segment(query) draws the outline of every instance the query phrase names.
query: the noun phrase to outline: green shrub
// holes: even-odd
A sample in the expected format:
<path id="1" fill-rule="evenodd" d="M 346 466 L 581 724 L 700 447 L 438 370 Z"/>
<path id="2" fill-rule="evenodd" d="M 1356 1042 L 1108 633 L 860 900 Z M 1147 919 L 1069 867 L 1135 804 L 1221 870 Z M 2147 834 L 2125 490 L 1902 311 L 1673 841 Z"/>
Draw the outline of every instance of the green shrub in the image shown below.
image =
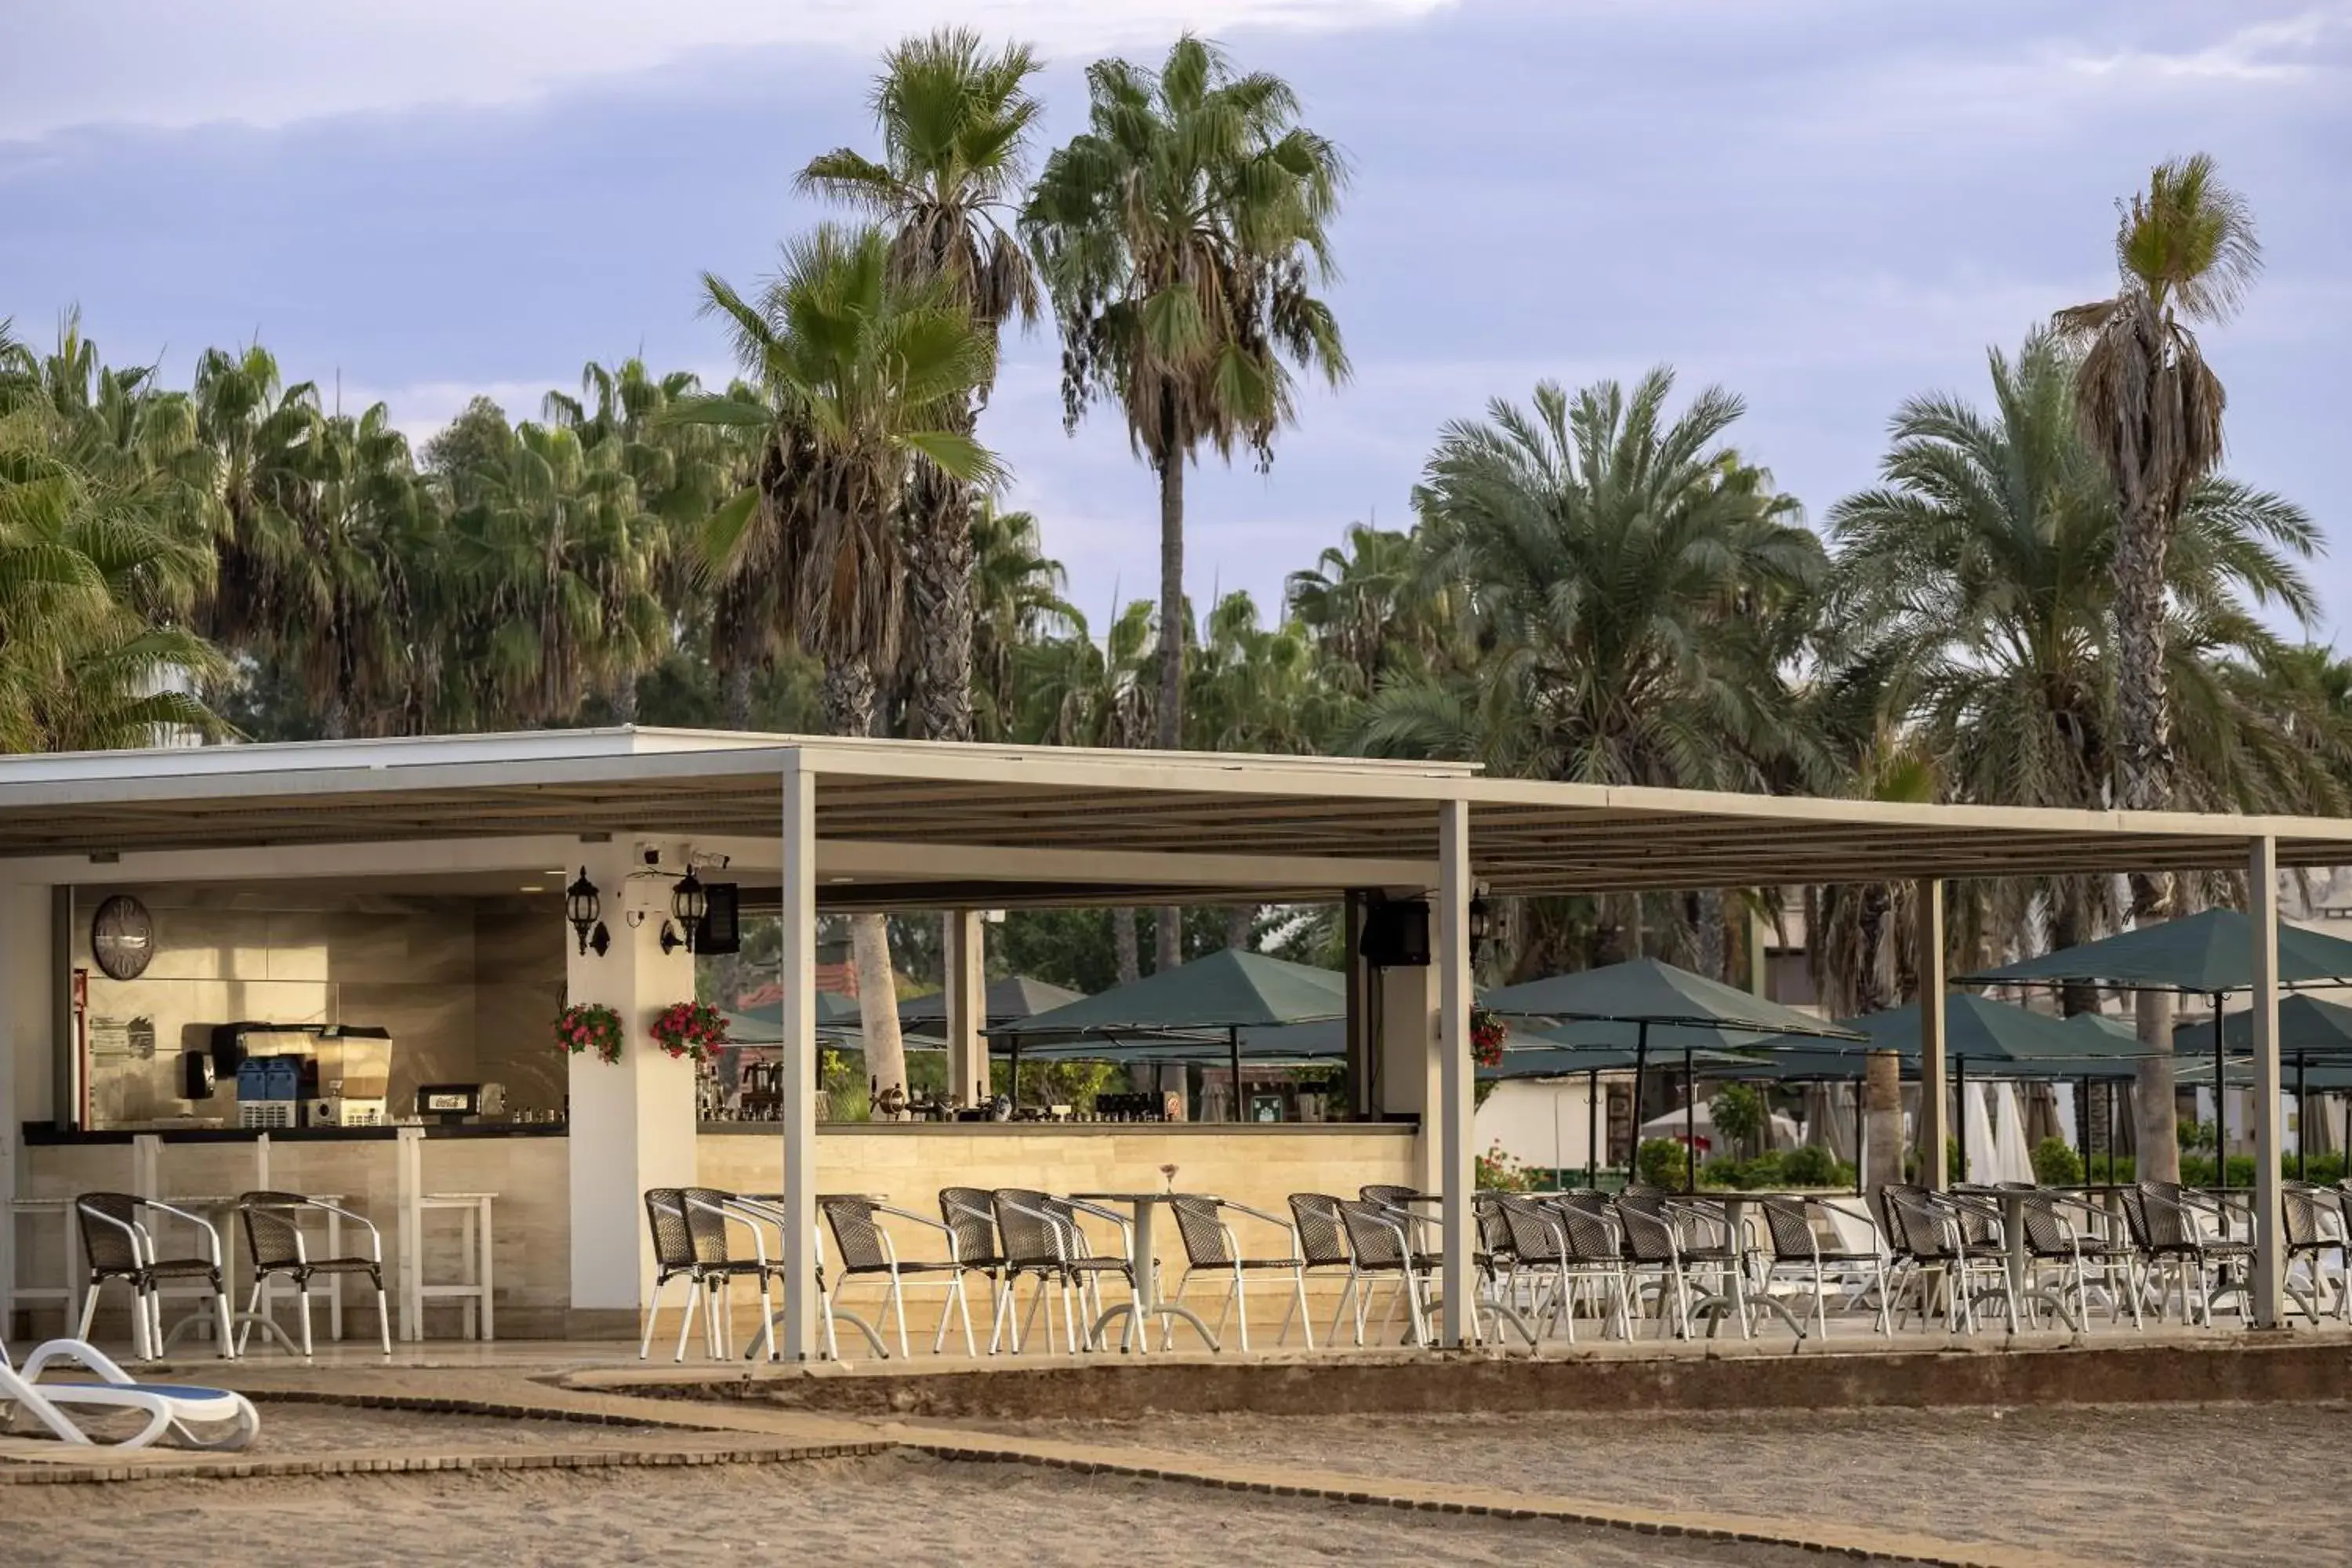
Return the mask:
<path id="1" fill-rule="evenodd" d="M 2065 1186 L 2078 1185 L 2084 1181 L 2084 1166 L 2080 1156 L 2062 1139 L 2052 1135 L 2041 1141 L 2032 1152 L 2032 1163 L 2036 1181 L 2044 1185 Z"/>
<path id="2" fill-rule="evenodd" d="M 1669 1139 L 1649 1139 L 1642 1142 L 1637 1152 L 1635 1165 L 1640 1180 L 1650 1184 L 1673 1190 L 1681 1190 L 1689 1184 L 1691 1163 L 1689 1148 L 1679 1141 Z"/>
<path id="3" fill-rule="evenodd" d="M 1841 1163 L 1827 1147 L 1809 1144 L 1789 1152 L 1780 1158 L 1780 1176 L 1787 1184 L 1797 1187 L 1822 1187 L 1839 1184 L 1838 1173 Z"/>

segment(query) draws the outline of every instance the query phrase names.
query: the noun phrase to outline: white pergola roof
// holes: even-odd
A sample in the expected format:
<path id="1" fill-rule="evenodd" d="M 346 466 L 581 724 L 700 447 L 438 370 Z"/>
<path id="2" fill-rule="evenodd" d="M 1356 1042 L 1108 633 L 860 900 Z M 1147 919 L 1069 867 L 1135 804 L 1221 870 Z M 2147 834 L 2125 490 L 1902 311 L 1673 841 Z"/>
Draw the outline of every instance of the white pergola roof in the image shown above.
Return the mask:
<path id="1" fill-rule="evenodd" d="M 989 894 L 991 903 L 1045 902 L 1213 884 L 1300 899 L 1395 881 L 1400 866 L 1435 862 L 1439 801 L 1468 800 L 1475 874 L 1498 892 L 1571 892 L 2079 872 L 2244 868 L 2250 838 L 2273 837 L 2283 867 L 2352 864 L 2352 820 L 1937 806 L 1484 779 L 1463 764 L 929 743 L 614 728 L 501 735 L 179 749 L 0 758 L 0 858 L 604 833 L 774 838 L 780 830 L 781 773 L 795 762 L 817 774 L 817 831 L 821 841 L 986 848 L 1002 866 L 1027 858 L 1038 866 Z M 912 868 L 888 878 L 908 901 L 946 903 L 977 897 L 970 879 L 931 886 Z M 1172 869 L 1197 858 L 1220 872 L 1200 879 Z"/>

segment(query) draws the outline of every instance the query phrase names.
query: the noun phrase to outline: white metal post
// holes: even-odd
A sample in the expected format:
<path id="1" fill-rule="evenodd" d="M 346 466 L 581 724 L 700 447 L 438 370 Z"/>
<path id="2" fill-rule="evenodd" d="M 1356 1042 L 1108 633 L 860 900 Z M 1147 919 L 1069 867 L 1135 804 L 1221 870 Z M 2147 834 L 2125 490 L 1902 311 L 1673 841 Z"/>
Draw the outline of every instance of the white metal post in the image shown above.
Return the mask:
<path id="1" fill-rule="evenodd" d="M 817 1054 L 815 1036 L 815 973 L 817 920 L 815 905 L 815 774 L 797 750 L 785 764 L 782 781 L 782 948 L 780 955 L 781 1019 L 782 1185 L 787 1232 L 782 1240 L 784 1325 L 781 1349 L 786 1360 L 808 1361 L 815 1355 L 818 1331 L 814 1256 Z"/>
<path id="2" fill-rule="evenodd" d="M 946 1000 L 950 1097 L 969 1107 L 984 1104 L 990 1094 L 987 1043 L 982 1032 L 987 1026 L 984 960 L 984 924 L 980 910 L 953 910 L 945 917 Z"/>
<path id="3" fill-rule="evenodd" d="M 1945 929 L 1942 880 L 1931 879 L 1920 881 L 1916 888 L 1916 964 L 1921 1017 L 1921 1148 L 1920 1184 L 1939 1191 L 1949 1185 L 1946 1009 Z"/>
<path id="4" fill-rule="evenodd" d="M 1440 857 L 1435 962 L 1438 967 L 1440 1078 L 1439 1139 L 1443 1202 L 1442 1317 L 1439 1342 L 1448 1347 L 1461 1346 L 1475 1335 L 1473 1252 L 1475 1238 L 1471 1205 L 1475 1173 L 1472 1136 L 1474 1077 L 1469 1051 L 1469 1014 L 1472 996 L 1467 906 L 1472 894 L 1468 801 L 1453 798 L 1440 806 Z"/>
<path id="5" fill-rule="evenodd" d="M 2277 861 L 2275 839 L 2263 836 L 2250 844 L 2248 914 L 2252 929 L 2252 1012 L 2254 1101 L 2252 1130 L 2255 1169 L 2253 1190 L 2255 1262 L 2252 1281 L 2252 1317 L 2255 1327 L 2277 1327 L 2281 1316 L 2283 1237 L 2281 1069 L 2279 1047 L 2277 921 Z M 2217 1097 L 2225 1089 L 2217 1082 Z"/>

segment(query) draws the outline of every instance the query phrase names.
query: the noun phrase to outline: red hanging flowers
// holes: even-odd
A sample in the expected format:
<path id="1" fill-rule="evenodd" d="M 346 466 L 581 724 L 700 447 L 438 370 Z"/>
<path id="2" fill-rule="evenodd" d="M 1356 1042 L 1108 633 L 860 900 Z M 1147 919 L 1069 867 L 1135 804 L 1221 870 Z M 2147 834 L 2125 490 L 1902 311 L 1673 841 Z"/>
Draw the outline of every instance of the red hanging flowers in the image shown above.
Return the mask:
<path id="1" fill-rule="evenodd" d="M 710 1004 L 696 1001 L 676 1002 L 662 1010 L 654 1021 L 649 1031 L 656 1045 L 674 1058 L 689 1058 L 698 1063 L 706 1062 L 716 1048 L 728 1043 L 727 1026 L 719 1009 Z"/>
<path id="2" fill-rule="evenodd" d="M 624 1047 L 624 1028 L 618 1011 L 603 1004 L 577 1003 L 565 1006 L 553 1024 L 553 1035 L 557 1044 L 572 1055 L 593 1054 L 606 1065 L 618 1064 Z"/>
<path id="3" fill-rule="evenodd" d="M 1470 1016 L 1470 1041 L 1471 1054 L 1476 1066 L 1484 1068 L 1499 1067 L 1505 1044 L 1509 1036 L 1509 1026 L 1500 1016 L 1484 1007 L 1473 1006 Z"/>

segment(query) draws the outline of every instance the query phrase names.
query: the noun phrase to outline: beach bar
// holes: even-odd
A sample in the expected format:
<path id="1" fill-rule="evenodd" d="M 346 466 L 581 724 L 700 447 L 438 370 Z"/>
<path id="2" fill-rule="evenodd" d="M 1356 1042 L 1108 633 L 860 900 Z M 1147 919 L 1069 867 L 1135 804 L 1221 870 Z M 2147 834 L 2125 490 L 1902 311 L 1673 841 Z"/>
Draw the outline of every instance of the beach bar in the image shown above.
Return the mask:
<path id="1" fill-rule="evenodd" d="M 2229 868 L 2248 874 L 2254 930 L 2272 931 L 2278 870 L 2352 863 L 2352 823 L 2299 819 L 2012 810 L 1709 795 L 1488 779 L 1452 763 L 1044 749 L 621 729 L 1 758 L 0 772 L 0 1288 L 12 1315 L 71 1302 L 69 1199 L 100 1188 L 217 1207 L 257 1187 L 330 1194 L 382 1230 L 404 1334 L 453 1308 L 486 1334 L 635 1338 L 656 1281 L 643 1192 L 694 1184 L 779 1194 L 789 1246 L 813 1245 L 817 1193 L 873 1193 L 918 1209 L 942 1185 L 1132 1191 L 1175 1166 L 1185 1187 L 1279 1211 L 1286 1193 L 1395 1183 L 1443 1196 L 1442 1341 L 1463 1341 L 1471 1280 L 1470 904 L 1482 888 L 1497 896 L 1910 880 L 1925 885 L 1923 952 L 1941 963 L 1939 883 L 1962 877 Z M 981 910 L 1229 901 L 1345 903 L 1352 923 L 1383 901 L 1427 904 L 1428 962 L 1352 966 L 1346 978 L 1349 1103 L 1320 1124 L 820 1122 L 817 1094 L 819 915 L 844 910 L 939 911 L 949 922 L 948 1082 L 968 1104 L 987 1086 Z M 694 960 L 665 913 L 683 875 L 719 870 L 746 902 L 781 917 L 782 1062 L 775 1121 L 703 1121 L 692 1067 L 653 1047 L 645 1025 L 695 992 Z M 2259 1181 L 2254 1321 L 2279 1317 L 2277 974 L 2259 952 L 2252 1007 Z M 614 1007 L 630 1036 L 617 1063 L 558 1052 L 548 1025 L 567 1002 Z M 780 1284 L 787 1355 L 818 1348 L 814 1269 L 788 1256 Z M 271 1096 L 259 1037 L 292 1032 L 303 1069 Z M 1922 1075 L 1943 1079 L 1941 1008 L 1922 1022 Z M 1941 1185 L 1942 1128 L 1928 1127 L 1928 1179 Z"/>

